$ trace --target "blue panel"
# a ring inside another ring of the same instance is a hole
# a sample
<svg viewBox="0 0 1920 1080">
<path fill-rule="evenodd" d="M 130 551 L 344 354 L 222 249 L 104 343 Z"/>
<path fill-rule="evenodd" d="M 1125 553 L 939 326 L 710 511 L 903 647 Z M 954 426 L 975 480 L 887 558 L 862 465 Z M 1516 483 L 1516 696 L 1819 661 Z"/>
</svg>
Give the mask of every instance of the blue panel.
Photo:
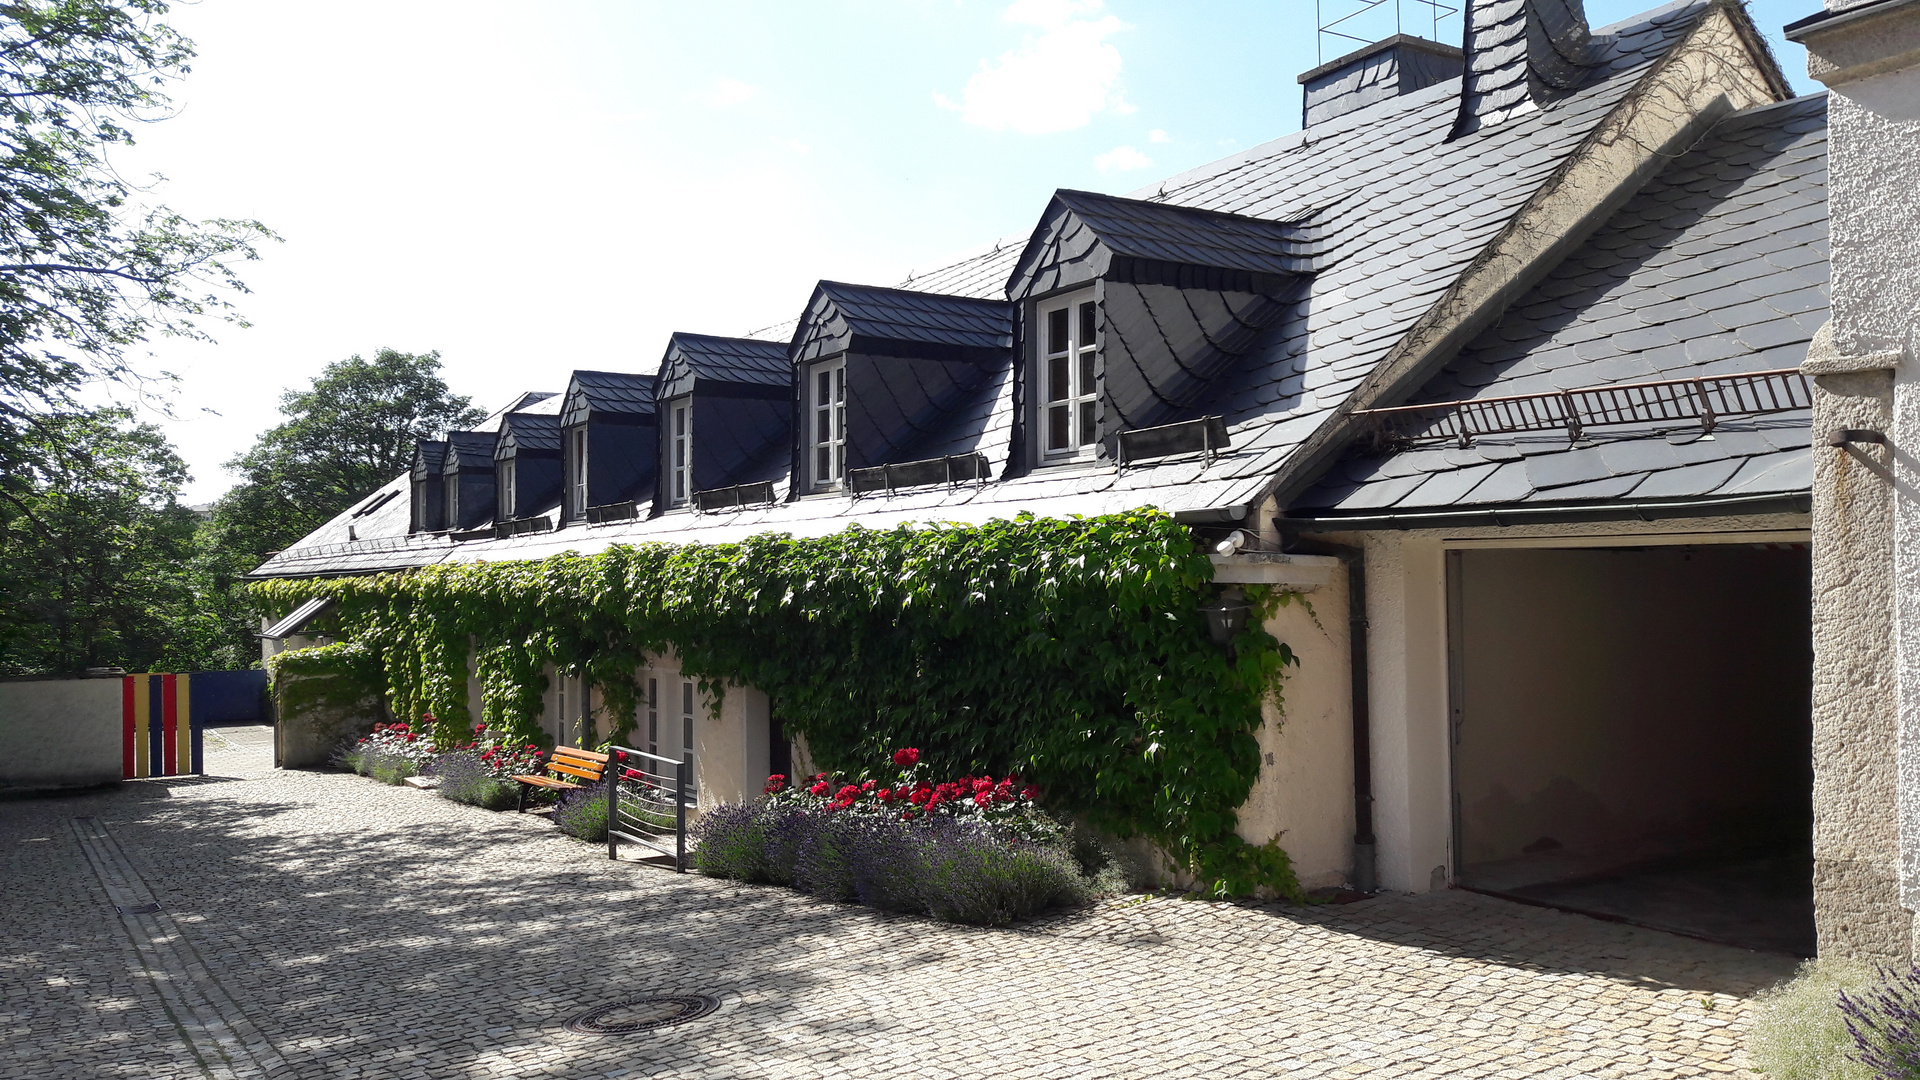
<svg viewBox="0 0 1920 1080">
<path fill-rule="evenodd" d="M 196 731 L 203 726 L 267 722 L 262 706 L 268 673 L 261 669 L 199 672 L 190 674 L 191 711 Z"/>
</svg>

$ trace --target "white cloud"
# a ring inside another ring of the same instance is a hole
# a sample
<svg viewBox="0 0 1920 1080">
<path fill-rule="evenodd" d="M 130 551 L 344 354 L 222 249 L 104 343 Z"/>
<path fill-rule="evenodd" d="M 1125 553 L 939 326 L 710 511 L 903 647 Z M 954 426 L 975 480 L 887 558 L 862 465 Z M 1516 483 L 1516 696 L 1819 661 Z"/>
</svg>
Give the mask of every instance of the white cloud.
<svg viewBox="0 0 1920 1080">
<path fill-rule="evenodd" d="M 732 78 L 722 78 L 716 82 L 706 98 L 706 102 L 711 108 L 722 109 L 741 104 L 753 99 L 758 93 L 758 87 Z"/>
<path fill-rule="evenodd" d="M 958 102 L 938 93 L 934 97 L 939 106 L 959 113 L 967 123 L 997 131 L 1009 129 L 1026 134 L 1045 134 L 1081 128 L 1104 110 L 1125 114 L 1134 110 L 1120 97 L 1119 78 L 1122 62 L 1119 50 L 1106 39 L 1128 27 L 1112 14 L 1101 15 L 1104 0 L 1016 0 L 1003 12 L 1003 21 L 1037 28 L 1039 33 L 1026 35 L 1020 45 L 991 62 L 982 61 L 979 70 L 969 79 Z"/>
<path fill-rule="evenodd" d="M 1148 134 L 1148 138 L 1151 143 L 1162 144 L 1170 142 L 1170 137 L 1166 131 L 1161 129 L 1151 129 Z"/>
<path fill-rule="evenodd" d="M 1153 164 L 1152 160 L 1143 153 L 1131 146 L 1122 145 L 1097 156 L 1094 160 L 1095 167 L 1102 173 L 1130 171 L 1148 167 Z"/>
</svg>

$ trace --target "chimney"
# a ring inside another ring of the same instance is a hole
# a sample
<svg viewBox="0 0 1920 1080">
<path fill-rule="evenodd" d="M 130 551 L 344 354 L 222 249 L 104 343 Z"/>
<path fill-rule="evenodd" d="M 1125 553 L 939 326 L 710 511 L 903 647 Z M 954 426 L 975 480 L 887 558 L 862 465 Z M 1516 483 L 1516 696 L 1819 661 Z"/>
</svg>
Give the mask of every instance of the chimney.
<svg viewBox="0 0 1920 1080">
<path fill-rule="evenodd" d="M 1593 47 L 1581 0 L 1467 0 L 1464 31 L 1466 68 L 1460 109 L 1453 133 L 1458 137 L 1542 105 L 1581 84 L 1592 61 Z"/>
<path fill-rule="evenodd" d="M 1304 88 L 1303 125 L 1308 127 L 1383 100 L 1393 98 L 1463 74 L 1463 53 L 1459 49 L 1431 40 L 1403 34 L 1397 34 L 1319 66 L 1298 77 Z"/>
</svg>

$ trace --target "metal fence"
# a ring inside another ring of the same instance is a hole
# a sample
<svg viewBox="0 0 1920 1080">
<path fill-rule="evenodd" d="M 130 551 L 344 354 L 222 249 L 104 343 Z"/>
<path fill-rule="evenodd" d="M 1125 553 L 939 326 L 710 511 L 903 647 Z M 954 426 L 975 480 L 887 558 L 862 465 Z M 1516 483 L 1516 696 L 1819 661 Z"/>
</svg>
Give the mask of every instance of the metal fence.
<svg viewBox="0 0 1920 1080">
<path fill-rule="evenodd" d="M 619 844 L 624 841 L 639 845 L 672 860 L 676 873 L 687 870 L 687 811 L 697 805 L 692 754 L 677 760 L 625 747 L 609 747 L 607 835 L 609 859 L 619 859 Z"/>
</svg>

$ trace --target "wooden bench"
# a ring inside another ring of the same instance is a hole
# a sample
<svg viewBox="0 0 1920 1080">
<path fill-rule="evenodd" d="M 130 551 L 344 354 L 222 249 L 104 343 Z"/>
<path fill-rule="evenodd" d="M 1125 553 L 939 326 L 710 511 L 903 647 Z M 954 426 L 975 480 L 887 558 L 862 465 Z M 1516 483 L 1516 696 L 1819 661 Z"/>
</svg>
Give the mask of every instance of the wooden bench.
<svg viewBox="0 0 1920 1080">
<path fill-rule="evenodd" d="M 591 784 L 600 782 L 604 777 L 609 760 L 608 754 L 561 746 L 552 751 L 547 764 L 547 775 L 517 775 L 510 778 L 520 785 L 517 812 L 524 812 L 526 798 L 529 788 L 539 788 L 553 790 L 577 790 L 583 785 L 560 777 L 574 777 Z"/>
</svg>

